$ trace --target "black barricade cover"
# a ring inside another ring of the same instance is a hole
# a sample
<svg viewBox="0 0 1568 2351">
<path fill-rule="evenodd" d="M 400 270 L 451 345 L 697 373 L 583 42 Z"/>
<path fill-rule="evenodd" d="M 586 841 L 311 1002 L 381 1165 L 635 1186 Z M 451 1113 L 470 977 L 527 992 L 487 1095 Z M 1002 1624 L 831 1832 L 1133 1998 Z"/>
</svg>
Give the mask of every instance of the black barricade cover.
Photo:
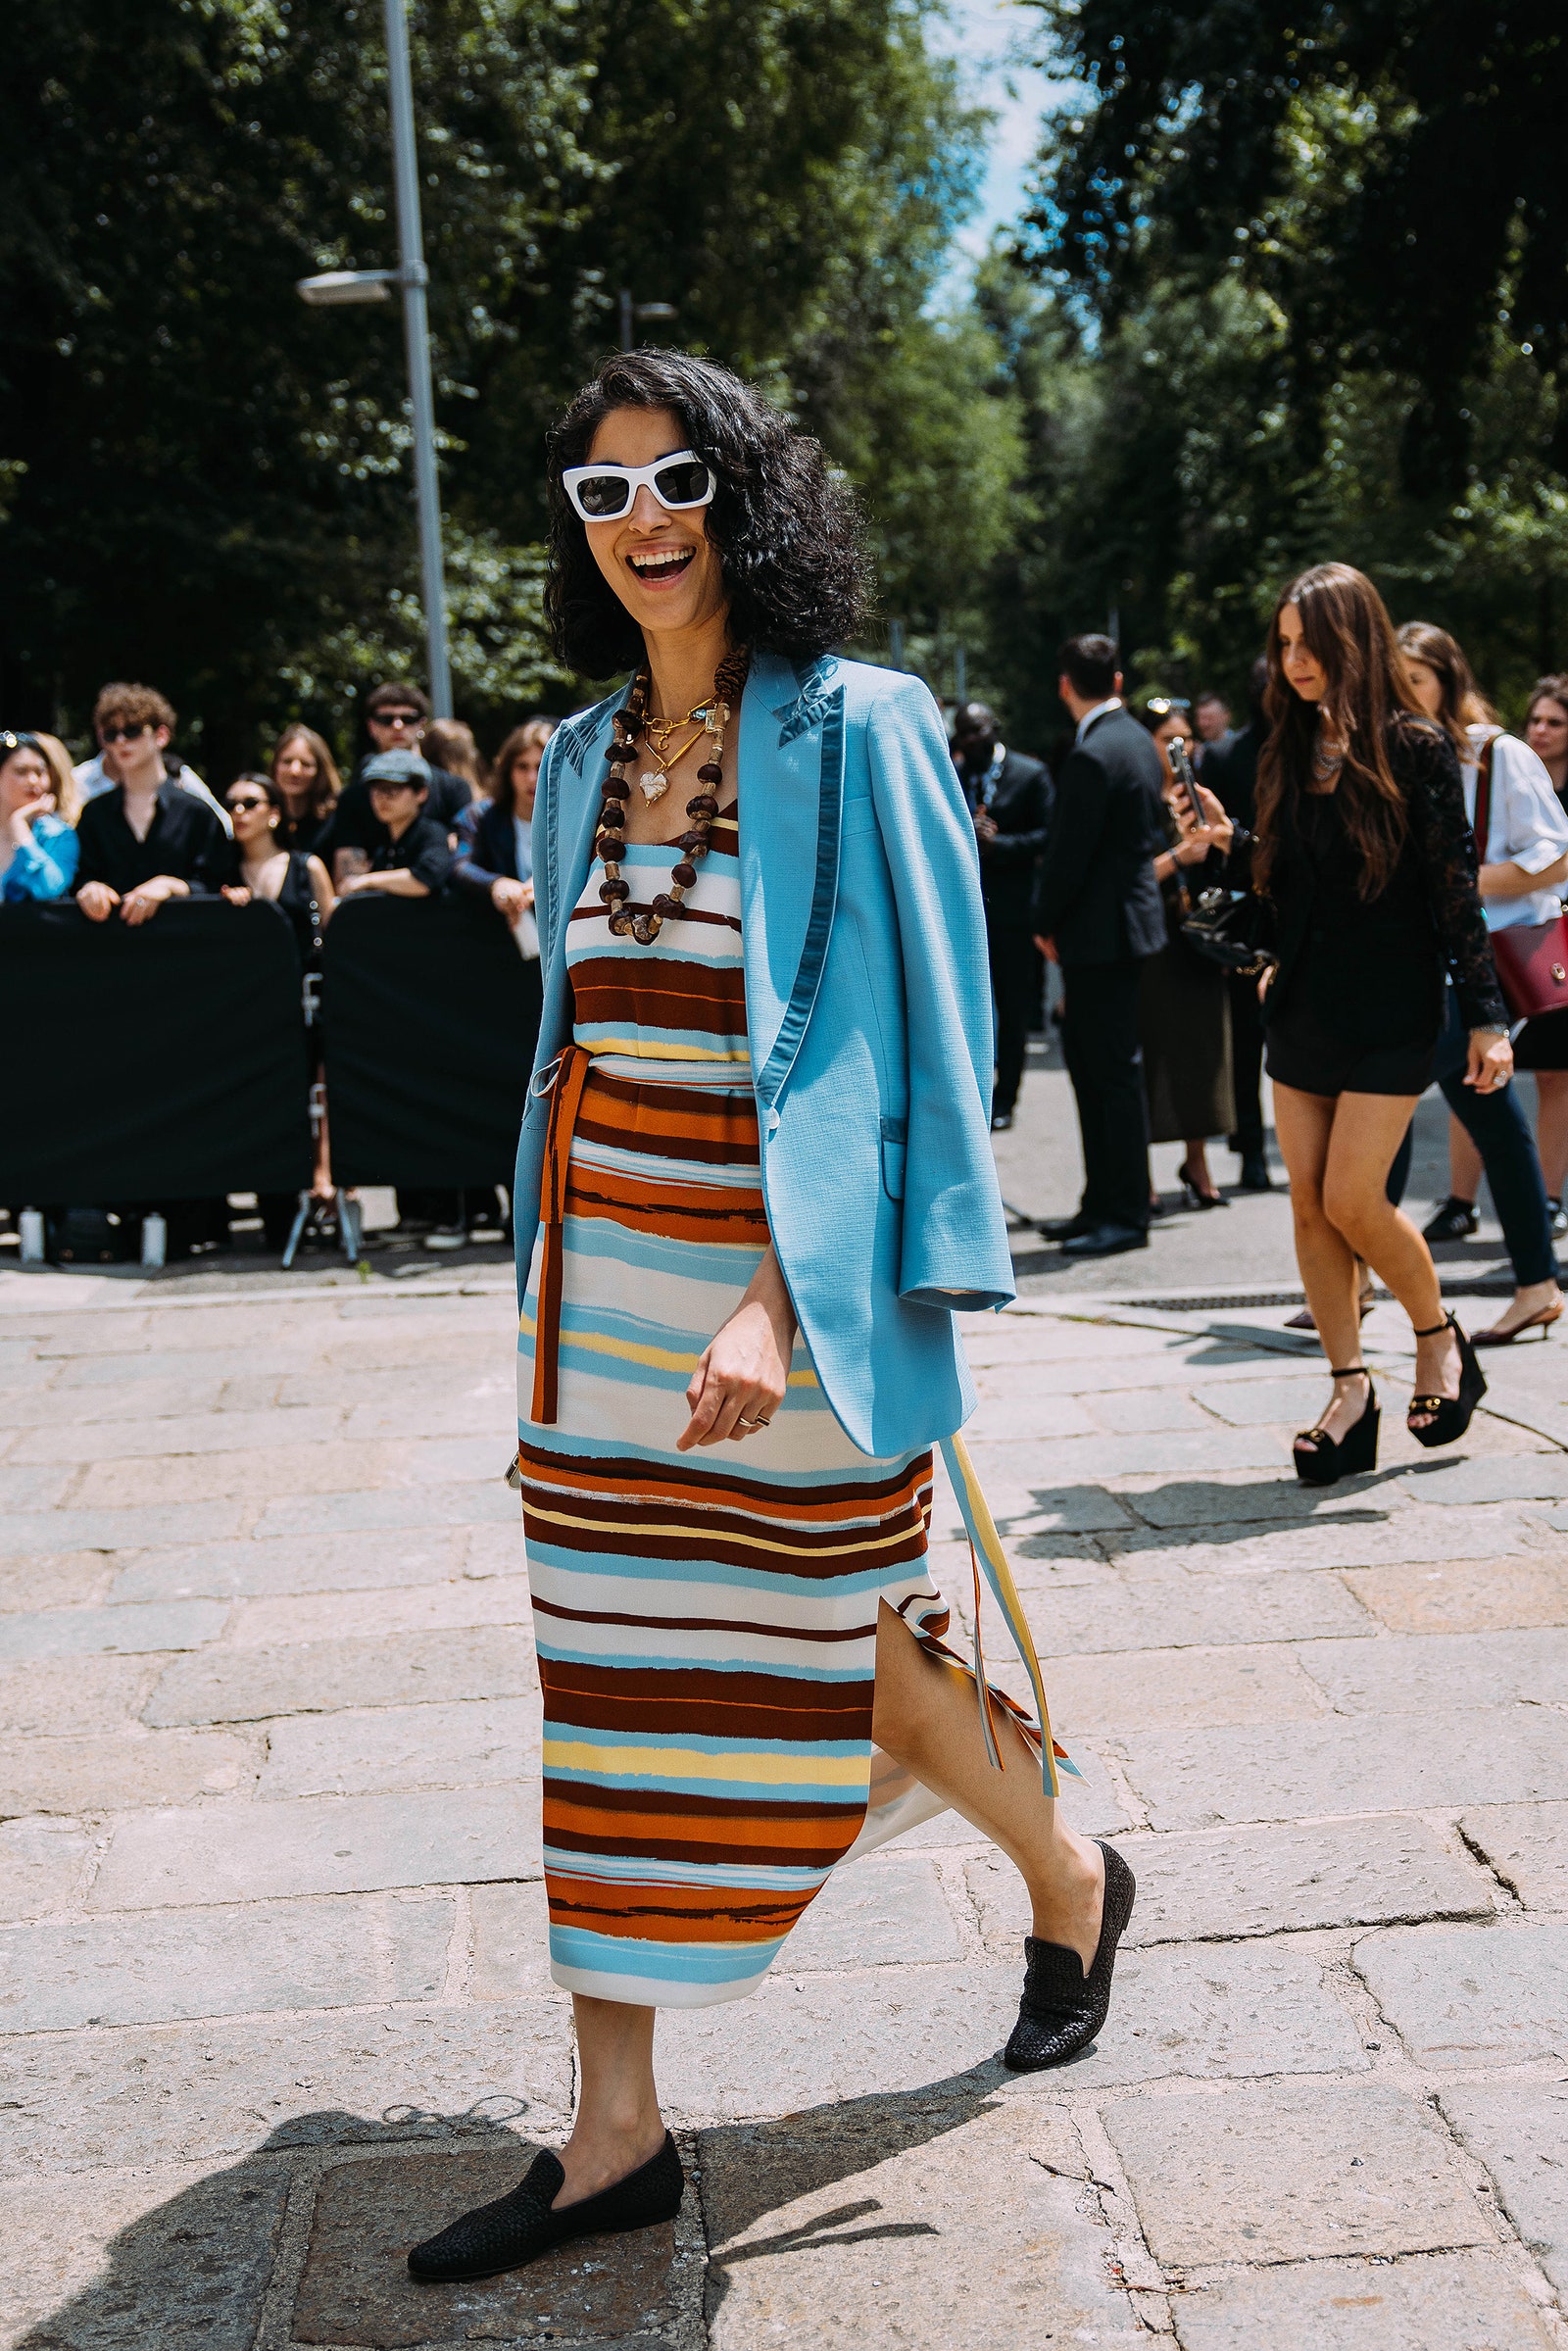
<svg viewBox="0 0 1568 2351">
<path fill-rule="evenodd" d="M 539 1017 L 539 965 L 521 959 L 508 926 L 488 902 L 452 898 L 414 902 L 369 892 L 341 902 L 325 934 L 322 1008 L 332 1168 L 338 1183 L 418 1187 L 510 1184 Z"/>
<path fill-rule="evenodd" d="M 0 906 L 0 1004 L 4 1008 L 5 1043 L 0 1062 L 0 1199 L 15 1204 L 157 1200 L 209 1197 L 232 1190 L 290 1191 L 311 1182 L 308 1084 L 298 954 L 289 920 L 271 904 L 235 907 L 218 900 L 175 900 L 135 929 L 115 915 L 102 925 L 89 922 L 71 902 Z"/>
</svg>

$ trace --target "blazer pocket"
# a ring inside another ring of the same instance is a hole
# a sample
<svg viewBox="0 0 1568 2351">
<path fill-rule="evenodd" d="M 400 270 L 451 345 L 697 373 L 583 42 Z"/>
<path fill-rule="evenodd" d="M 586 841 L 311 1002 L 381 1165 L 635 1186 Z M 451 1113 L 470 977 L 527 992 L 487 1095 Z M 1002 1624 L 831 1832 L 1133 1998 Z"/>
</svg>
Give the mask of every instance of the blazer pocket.
<svg viewBox="0 0 1568 2351">
<path fill-rule="evenodd" d="M 882 1181 L 889 1198 L 901 1201 L 905 1196 L 906 1141 L 906 1121 L 885 1116 L 880 1121 L 880 1153 Z"/>
</svg>

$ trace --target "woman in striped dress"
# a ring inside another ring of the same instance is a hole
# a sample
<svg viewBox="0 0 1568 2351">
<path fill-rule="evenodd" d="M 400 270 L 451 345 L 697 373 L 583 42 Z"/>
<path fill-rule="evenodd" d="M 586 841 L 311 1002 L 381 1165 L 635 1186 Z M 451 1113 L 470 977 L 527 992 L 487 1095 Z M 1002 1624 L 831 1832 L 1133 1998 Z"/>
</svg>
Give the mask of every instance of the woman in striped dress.
<svg viewBox="0 0 1568 2351">
<path fill-rule="evenodd" d="M 678 2209 L 682 2169 L 661 2116 L 652 2062 L 656 2010 L 738 1998 L 756 1987 L 833 1867 L 953 1804 L 1018 1864 L 1034 1907 L 1020 2015 L 1004 2056 L 1019 2071 L 1062 2062 L 1100 2030 L 1133 1882 L 1116 1853 L 1068 1830 L 1054 1801 L 1059 1768 L 1025 1625 L 956 1431 L 974 1403 L 953 1311 L 1005 1302 L 1011 1275 L 988 1137 L 992 1025 L 974 839 L 935 707 L 918 681 L 827 655 L 858 620 L 865 576 L 855 513 L 814 445 L 723 368 L 652 351 L 611 361 L 567 412 L 554 442 L 552 615 L 564 661 L 588 674 L 633 665 L 632 684 L 557 733 L 541 775 L 533 851 L 546 1006 L 514 1194 L 520 1287 L 518 1460 L 545 1717 L 543 1807 L 552 1973 L 573 1995 L 580 2089 L 573 2132 L 508 2196 L 464 2217 L 409 2256 L 416 2278 L 472 2278 L 514 2266 L 572 2235 L 651 2225 Z M 935 1444 L 1034 1676 L 1039 1727 L 947 1647 L 949 1613 L 925 1564 Z"/>
</svg>

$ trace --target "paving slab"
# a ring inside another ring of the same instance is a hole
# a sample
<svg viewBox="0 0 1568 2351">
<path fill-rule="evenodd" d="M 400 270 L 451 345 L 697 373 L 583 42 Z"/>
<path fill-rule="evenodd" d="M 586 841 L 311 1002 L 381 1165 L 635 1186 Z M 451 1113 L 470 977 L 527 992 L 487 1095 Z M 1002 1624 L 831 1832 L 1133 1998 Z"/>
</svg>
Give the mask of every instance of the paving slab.
<svg viewBox="0 0 1568 2351">
<path fill-rule="evenodd" d="M 1559 1500 L 1568 1494 L 1568 1455 L 1554 1447 L 1551 1451 L 1530 1452 L 1481 1459 L 1446 1458 L 1409 1470 L 1396 1481 L 1396 1491 L 1413 1499 L 1448 1505 L 1534 1500 Z"/>
<path fill-rule="evenodd" d="M 1108 1656 L 1056 1656 L 1042 1661 L 1053 1718 L 1069 1736 L 1074 1728 L 1100 1733 L 1157 1728 L 1162 1725 L 1268 1724 L 1310 1719 L 1326 1712 L 1324 1700 L 1288 1648 L 1252 1645 L 1210 1649 L 1189 1648 Z"/>
<path fill-rule="evenodd" d="M 296 1713 L 464 1698 L 519 1695 L 538 1690 L 530 1632 L 514 1626 L 372 1639 L 331 1640 L 216 1651 L 176 1663 L 160 1678 L 144 1717 L 153 1726 L 253 1721 Z"/>
<path fill-rule="evenodd" d="M 125 1654 L 198 1648 L 221 1635 L 229 1612 L 225 1603 L 197 1600 L 119 1607 L 56 1608 L 37 1612 L 0 1616 L 0 1660 L 21 1664 L 38 1657 L 73 1657 L 97 1653 Z"/>
<path fill-rule="evenodd" d="M 1557 2339 L 1515 2270 L 1500 2256 L 1479 2252 L 1406 2257 L 1393 2264 L 1382 2258 L 1289 2265 L 1204 2280 L 1201 2289 L 1176 2298 L 1175 2321 L 1180 2351 L 1259 2351 L 1259 2346 L 1297 2343 L 1317 2351 L 1546 2351 Z"/>
<path fill-rule="evenodd" d="M 1528 1909 L 1568 1910 L 1568 1802 L 1479 1806 L 1462 1814 L 1460 1825 L 1466 1838 L 1482 1852 L 1494 1871 L 1514 1889 Z"/>
<path fill-rule="evenodd" d="M 538 1699 L 530 1697 L 448 1702 L 280 1719 L 270 1723 L 257 1793 L 265 1797 L 345 1794 L 501 1783 L 537 1784 L 542 1735 Z"/>
<path fill-rule="evenodd" d="M 1013 1561 L 1019 1592 L 1028 1599 L 1049 1597 L 1050 1617 L 1030 1616 L 1038 1636 L 1056 1656 L 1274 1642 L 1353 1637 L 1367 1631 L 1366 1614 L 1331 1573 L 1284 1572 L 1271 1576 L 1132 1575 L 1105 1565 L 1068 1588 L 1039 1574 L 1032 1559 L 1025 1557 Z"/>
<path fill-rule="evenodd" d="M 1446 1917 L 1491 1918 L 1497 1903 L 1490 1879 L 1468 1854 L 1450 1850 L 1427 1823 L 1396 1815 L 1193 1835 L 1127 1836 L 1116 1844 L 1137 1877 L 1138 1894 L 1124 1948 L 1167 1942 L 1218 1941 L 1343 1926 Z M 1011 1951 L 1028 1926 L 1027 1897 L 1017 1871 L 990 1849 L 965 1865 L 987 1946 Z"/>
<path fill-rule="evenodd" d="M 112 1592 L 116 1601 L 175 1599 L 203 1595 L 225 1598 L 398 1587 L 443 1581 L 455 1568 L 461 1538 L 452 1529 L 402 1534 L 340 1535 L 332 1538 L 302 1537 L 170 1548 L 132 1556 L 119 1569 Z"/>
<path fill-rule="evenodd" d="M 531 1600 L 526 1576 L 517 1573 L 507 1579 L 428 1581 L 416 1588 L 274 1595 L 241 1600 L 233 1605 L 226 1632 L 227 1643 L 234 1647 L 288 1643 L 318 1638 L 353 1639 L 498 1625 L 532 1626 Z"/>
<path fill-rule="evenodd" d="M 391 1479 L 400 1447 L 331 1441 L 308 1445 L 280 1445 L 150 1459 L 95 1462 L 82 1469 L 73 1500 L 83 1509 L 116 1501 L 131 1507 L 149 1505 L 166 1496 L 172 1503 L 194 1506 L 235 1497 L 254 1503 L 273 1502 L 276 1497 L 336 1497 L 373 1488 Z"/>
<path fill-rule="evenodd" d="M 1568 1559 L 1515 1557 L 1471 1563 L 1438 1564 L 1400 1564 L 1347 1572 L 1341 1580 L 1362 1607 L 1392 1631 L 1405 1633 L 1460 1634 L 1541 1626 L 1568 1626 Z"/>
<path fill-rule="evenodd" d="M 1159 1573 L 1179 1568 L 1195 1575 L 1260 1573 L 1291 1567 L 1348 1569 L 1427 1562 L 1485 1561 L 1532 1553 L 1538 1531 L 1520 1512 L 1501 1505 L 1464 1509 L 1408 1504 L 1385 1510 L 1374 1501 L 1369 1505 L 1350 1502 L 1294 1523 L 1268 1524 L 1235 1519 L 1229 1504 L 1205 1522 L 1199 1512 L 1186 1532 L 1153 1527 L 1109 1537 L 1106 1547 L 1118 1566 Z"/>
<path fill-rule="evenodd" d="M 90 1830 L 78 1821 L 47 1818 L 16 1818 L 0 1822 L 0 1921 L 27 1920 L 65 1908 L 79 1894 L 87 1879 L 96 1841 Z"/>
<path fill-rule="evenodd" d="M 13 2180 L 8 2185 L 8 2227 L 27 2248 L 27 2259 L 0 2283 L 0 2341 L 24 2351 L 124 2351 L 131 2345 L 159 2351 L 251 2351 L 276 2255 L 289 2187 L 287 2164 L 253 2156 L 231 2170 L 211 2178 L 186 2165 L 134 2172 L 101 2171 L 74 2180 Z"/>
<path fill-rule="evenodd" d="M 1103 2123 L 1126 2173 L 1149 2244 L 1156 2260 L 1179 2267 L 1231 2262 L 1284 2262 L 1360 2253 L 1389 2255 L 1489 2244 L 1493 2236 L 1442 2125 L 1415 2101 L 1383 2081 L 1291 2082 L 1233 2085 L 1224 2092 L 1191 2091 L 1156 2100 L 1117 2102 L 1104 2110 Z"/>
<path fill-rule="evenodd" d="M 1353 1959 L 1382 2010 L 1422 2066 L 1445 2070 L 1470 2069 L 1481 2063 L 1513 2064 L 1568 2057 L 1568 1920 L 1520 1923 L 1503 1919 L 1485 1927 L 1423 1926 L 1371 1935 L 1357 1941 Z"/>
<path fill-rule="evenodd" d="M 24 1665 L 0 1666 L 0 1733 L 66 1734 L 131 1727 L 164 1660 L 139 1656 L 99 1656 L 30 1661 Z"/>
<path fill-rule="evenodd" d="M 73 1507 L 41 1512 L 12 1512 L 0 1517 L 0 1554 L 22 1555 L 91 1549 L 111 1551 L 172 1543 L 193 1543 L 236 1538 L 243 1530 L 244 1511 L 237 1499 L 199 1502 L 171 1500 L 159 1506 L 92 1509 Z"/>
<path fill-rule="evenodd" d="M 69 1469 L 46 1467 L 0 1467 L 0 1512 L 13 1513 L 46 1510 L 64 1499 L 74 1482 L 74 1473 Z M 23 1440 L 13 1440 L 10 1457 L 15 1458 L 15 1445 Z"/>
<path fill-rule="evenodd" d="M 510 1786 L 256 1803 L 190 1812 L 172 1809 L 126 1818 L 117 1825 L 89 1902 L 99 1912 L 252 1900 L 291 1894 L 353 1892 L 514 1878 L 539 1871 L 540 1826 L 537 1793 Z"/>
<path fill-rule="evenodd" d="M 318 1495 L 284 1494 L 267 1503 L 253 1531 L 259 1538 L 315 1536 L 329 1532 L 382 1529 L 401 1532 L 466 1526 L 483 1521 L 510 1524 L 520 1531 L 519 1498 L 504 1484 L 504 1460 L 489 1479 L 469 1484 L 323 1494 Z"/>
<path fill-rule="evenodd" d="M 1148 1802 L 1156 1829 L 1186 1829 L 1357 1810 L 1386 1811 L 1463 1805 L 1483 1787 L 1501 1802 L 1568 1797 L 1568 1719 L 1542 1708 L 1455 1712 L 1440 1720 L 1413 1714 L 1390 1718 L 1364 1717 L 1291 1724 L 1276 1731 L 1247 1726 L 1221 1727 L 1198 1734 L 1170 1732 L 1122 1737 L 1127 1777 Z"/>
<path fill-rule="evenodd" d="M 141 2024 L 282 2008 L 315 2008 L 430 1997 L 443 1984 L 453 1923 L 451 1899 L 421 1895 L 414 1899 L 287 1901 L 162 1912 L 155 1919 L 84 1917 L 11 1928 L 0 1934 L 0 2033 L 61 2032 L 90 2025 Z"/>
<path fill-rule="evenodd" d="M 253 1776 L 258 1759 L 253 1742 L 226 1733 L 142 1732 L 140 1736 L 83 1736 L 0 1741 L 0 1813 L 99 1813 L 188 1801 L 231 1792 Z"/>
<path fill-rule="evenodd" d="M 1486 2166 L 1506 2213 L 1561 2296 L 1568 2292 L 1568 2088 L 1560 2080 L 1549 2082 L 1517 2081 L 1454 2085 L 1442 2089 L 1438 2102 L 1465 2148 Z"/>
<path fill-rule="evenodd" d="M 0 2041 L 10 2110 L 0 2139 L 0 2174 L 74 2171 L 119 2163 L 154 2163 L 173 2144 L 192 2159 L 210 2162 L 244 2154 L 260 2144 L 291 2150 L 452 2138 L 499 2120 L 528 2116 L 540 2130 L 562 2131 L 571 2098 L 570 2007 L 560 1995 L 488 2007 L 388 2005 L 303 2014 L 284 2012 L 108 2031 L 50 2033 Z"/>
<path fill-rule="evenodd" d="M 680 2261 L 673 2225 L 561 2247 L 519 2271 L 471 2283 L 436 2286 L 416 2284 L 406 2268 L 407 2249 L 475 2204 L 488 2201 L 514 2186 L 536 2150 L 527 2144 L 481 2151 L 419 2150 L 332 2165 L 322 2176 L 312 2217 L 306 2265 L 293 2310 L 292 2341 L 378 2351 L 442 2341 L 626 2341 L 636 2333 L 668 2339 L 698 2264 Z"/>
<path fill-rule="evenodd" d="M 0 1561 L 0 1610 L 29 1610 L 91 1604 L 109 1597 L 117 1566 L 112 1555 L 90 1551 L 49 1554 L 35 1554 Z"/>
<path fill-rule="evenodd" d="M 340 1415 L 331 1409 L 214 1411 L 210 1396 L 200 1410 L 183 1403 L 171 1416 L 157 1417 L 147 1397 L 140 1398 L 140 1412 L 105 1412 L 103 1399 L 95 1398 L 95 1417 L 55 1415 L 49 1425 L 29 1428 L 18 1438 L 7 1460 L 40 1463 L 91 1463 L 320 1445 L 338 1436 Z"/>
<path fill-rule="evenodd" d="M 703 2196 L 712 2251 L 708 2289 L 709 2337 L 715 2351 L 749 2351 L 760 2342 L 855 2347 L 857 2351 L 1016 2351 L 1017 2345 L 1084 2342 L 1131 2347 L 1148 2339 L 1108 2276 L 1110 2231 L 1081 2188 L 1087 2165 L 1069 2119 L 1059 2111 L 970 2099 L 864 2099 L 854 2106 L 702 2133 Z"/>
<path fill-rule="evenodd" d="M 1534 1628 L 1493 1632 L 1401 1634 L 1355 1641 L 1317 1642 L 1300 1654 L 1300 1665 L 1341 1713 L 1392 1716 L 1445 1712 L 1454 1707 L 1551 1706 L 1568 1700 L 1568 1629 Z"/>
</svg>

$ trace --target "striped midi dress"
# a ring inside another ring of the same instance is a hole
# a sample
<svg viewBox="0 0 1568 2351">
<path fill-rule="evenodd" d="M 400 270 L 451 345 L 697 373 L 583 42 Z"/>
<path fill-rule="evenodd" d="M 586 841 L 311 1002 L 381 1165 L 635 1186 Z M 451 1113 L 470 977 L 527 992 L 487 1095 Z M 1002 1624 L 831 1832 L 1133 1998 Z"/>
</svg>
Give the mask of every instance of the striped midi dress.
<svg viewBox="0 0 1568 2351">
<path fill-rule="evenodd" d="M 925 1570 L 932 1454 L 877 1460 L 859 1451 L 838 1426 L 800 1338 L 773 1424 L 746 1441 L 677 1452 L 696 1360 L 738 1304 L 768 1243 L 745 1009 L 738 834 L 733 812 L 714 821 L 696 887 L 651 947 L 610 933 L 594 867 L 566 926 L 575 1037 L 554 1079 L 574 1089 L 554 1229 L 541 1225 L 519 1321 L 519 1468 L 543 1705 L 543 1815 L 552 1976 L 570 1990 L 646 2005 L 706 2006 L 752 1991 L 835 1864 L 942 1808 L 870 1741 L 878 1602 L 886 1598 L 929 1648 L 947 1658 L 948 1608 Z M 627 846 L 621 868 L 641 904 L 665 885 L 670 848 Z"/>
</svg>

